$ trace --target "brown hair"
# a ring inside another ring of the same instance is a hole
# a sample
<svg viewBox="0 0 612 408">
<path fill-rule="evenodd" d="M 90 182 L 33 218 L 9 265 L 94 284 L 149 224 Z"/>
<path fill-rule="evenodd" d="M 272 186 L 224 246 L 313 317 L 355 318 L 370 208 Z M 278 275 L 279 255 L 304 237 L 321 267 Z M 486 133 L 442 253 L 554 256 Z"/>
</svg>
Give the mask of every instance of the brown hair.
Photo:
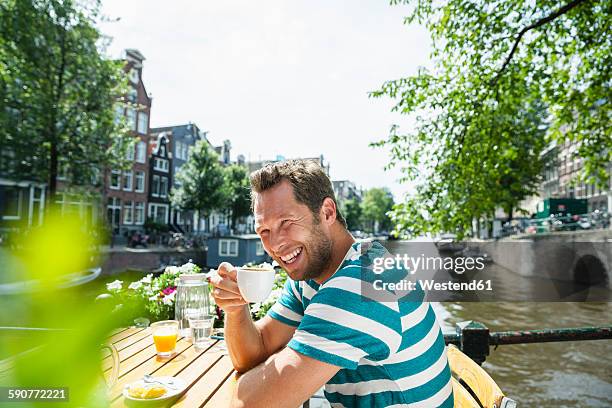
<svg viewBox="0 0 612 408">
<path fill-rule="evenodd" d="M 336 219 L 347 229 L 347 224 L 339 209 L 334 193 L 331 182 L 321 166 L 313 160 L 304 159 L 296 160 L 298 159 L 271 163 L 258 170 L 250 174 L 252 205 L 253 206 L 255 194 L 260 193 L 278 184 L 284 179 L 288 181 L 293 187 L 294 196 L 297 202 L 305 204 L 311 211 L 317 223 L 319 220 L 319 212 L 322 206 L 324 199 L 328 197 L 332 199 L 336 205 Z"/>
</svg>

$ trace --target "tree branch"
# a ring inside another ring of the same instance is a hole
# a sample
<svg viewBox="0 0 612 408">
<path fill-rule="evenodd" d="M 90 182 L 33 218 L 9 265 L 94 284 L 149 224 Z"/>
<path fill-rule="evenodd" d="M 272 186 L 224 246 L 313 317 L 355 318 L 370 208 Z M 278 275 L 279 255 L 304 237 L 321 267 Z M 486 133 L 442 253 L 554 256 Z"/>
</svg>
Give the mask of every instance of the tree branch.
<svg viewBox="0 0 612 408">
<path fill-rule="evenodd" d="M 585 2 L 587 0 L 574 0 L 560 8 L 556 11 L 544 17 L 525 27 L 521 30 L 516 38 L 511 50 L 497 74 L 491 83 L 491 85 L 495 85 L 511 61 L 524 35 L 531 30 L 542 26 L 550 22 L 574 8 L 580 4 Z"/>
</svg>

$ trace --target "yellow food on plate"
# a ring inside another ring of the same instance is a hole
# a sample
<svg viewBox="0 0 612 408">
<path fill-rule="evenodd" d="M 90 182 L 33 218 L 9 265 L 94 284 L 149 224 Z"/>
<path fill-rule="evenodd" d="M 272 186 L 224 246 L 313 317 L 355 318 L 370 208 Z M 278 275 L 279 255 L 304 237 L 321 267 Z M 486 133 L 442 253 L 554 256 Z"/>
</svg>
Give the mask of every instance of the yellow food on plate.
<svg viewBox="0 0 612 408">
<path fill-rule="evenodd" d="M 150 387 L 130 387 L 128 391 L 129 396 L 133 398 L 144 399 L 152 399 L 160 397 L 164 395 L 167 391 L 165 387 L 161 386 L 154 386 Z"/>
</svg>

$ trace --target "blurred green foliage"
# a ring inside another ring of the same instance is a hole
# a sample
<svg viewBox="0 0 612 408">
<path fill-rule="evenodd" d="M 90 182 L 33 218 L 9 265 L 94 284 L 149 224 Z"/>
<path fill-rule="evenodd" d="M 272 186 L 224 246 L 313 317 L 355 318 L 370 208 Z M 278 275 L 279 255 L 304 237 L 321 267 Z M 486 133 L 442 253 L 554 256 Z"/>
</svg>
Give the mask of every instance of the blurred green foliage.
<svg viewBox="0 0 612 408">
<path fill-rule="evenodd" d="M 30 283 L 26 289 L 15 289 L 15 293 L 2 295 L 2 307 L 4 312 L 0 315 L 0 347 L 2 358 L 0 365 L 8 370 L 0 370 L 0 385 L 15 387 L 69 387 L 70 403 L 20 403 L 19 407 L 40 406 L 71 406 L 100 407 L 108 405 L 105 391 L 106 385 L 102 376 L 100 347 L 118 324 L 118 317 L 106 302 L 96 302 L 93 297 L 87 296 L 79 286 L 65 288 L 67 275 L 79 273 L 97 264 L 97 243 L 94 228 L 85 228 L 79 216 L 63 215 L 50 209 L 42 226 L 24 230 L 13 238 L 16 244 L 10 253 L 1 252 L 0 265 L 10 265 L 13 272 L 12 279 Z M 6 327 L 38 328 L 51 329 L 37 332 L 14 330 Z"/>
</svg>

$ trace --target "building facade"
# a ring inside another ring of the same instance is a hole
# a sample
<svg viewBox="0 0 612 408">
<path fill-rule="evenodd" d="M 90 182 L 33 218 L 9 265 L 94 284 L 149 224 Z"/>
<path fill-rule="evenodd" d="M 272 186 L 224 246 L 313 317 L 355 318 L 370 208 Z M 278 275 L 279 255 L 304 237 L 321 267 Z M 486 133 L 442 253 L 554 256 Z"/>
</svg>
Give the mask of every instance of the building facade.
<svg viewBox="0 0 612 408">
<path fill-rule="evenodd" d="M 181 168 L 188 161 L 191 150 L 198 140 L 206 137 L 206 133 L 199 129 L 197 125 L 192 123 L 187 124 L 154 128 L 150 129 L 152 134 L 158 134 L 164 131 L 171 139 L 171 181 L 170 185 L 172 190 L 180 187 L 180 183 L 175 176 L 177 175 Z M 194 219 L 195 215 L 195 211 L 181 211 L 170 206 L 169 223 L 174 229 L 180 232 L 188 233 L 193 232 L 197 224 L 197 219 Z"/>
<path fill-rule="evenodd" d="M 553 143 L 544 151 L 542 158 L 546 161 L 547 165 L 544 172 L 540 195 L 542 199 L 549 198 L 579 198 L 588 200 L 588 212 L 597 210 L 608 212 L 612 211 L 612 162 L 608 164 L 608 189 L 603 189 L 593 184 L 578 181 L 579 177 L 583 170 L 584 160 L 578 153 L 579 147 L 578 143 L 567 140 L 562 144 Z"/>
<path fill-rule="evenodd" d="M 150 136 L 150 167 L 149 171 L 150 179 L 147 216 L 155 223 L 170 225 L 170 201 L 169 196 L 172 180 L 172 145 L 170 132 L 161 132 Z"/>
<path fill-rule="evenodd" d="M 129 49 L 125 51 L 126 68 L 128 74 L 130 87 L 125 99 L 127 107 L 119 106 L 116 113 L 118 117 L 125 117 L 131 132 L 135 140 L 133 147 L 127 152 L 127 159 L 131 164 L 127 170 L 112 169 L 106 170 L 103 196 L 106 202 L 106 210 L 107 220 L 114 234 L 126 235 L 135 230 L 142 230 L 145 222 L 147 209 L 149 178 L 149 129 L 152 98 L 148 95 L 143 80 L 143 62 L 146 58 L 137 50 Z"/>
<path fill-rule="evenodd" d="M 362 190 L 358 188 L 355 183 L 349 180 L 332 180 L 332 185 L 336 199 L 339 205 L 342 205 L 346 200 L 355 199 L 360 202 L 362 198 Z"/>
</svg>

